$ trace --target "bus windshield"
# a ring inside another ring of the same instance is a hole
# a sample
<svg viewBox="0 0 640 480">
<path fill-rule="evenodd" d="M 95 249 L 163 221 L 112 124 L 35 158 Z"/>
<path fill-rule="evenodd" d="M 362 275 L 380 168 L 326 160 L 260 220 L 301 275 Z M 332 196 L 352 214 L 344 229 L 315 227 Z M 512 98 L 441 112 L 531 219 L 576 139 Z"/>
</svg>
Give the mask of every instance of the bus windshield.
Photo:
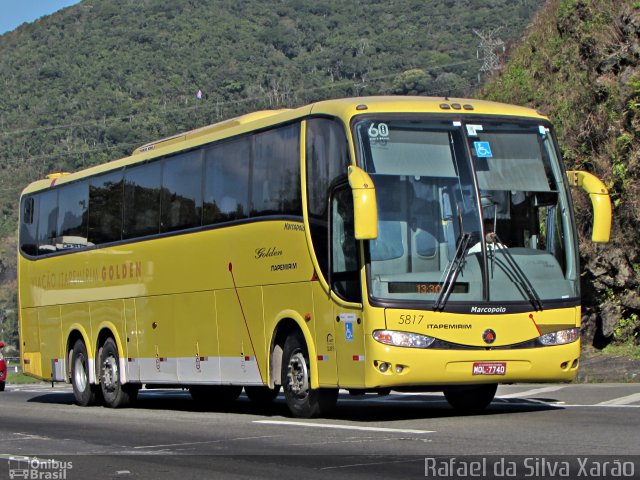
<svg viewBox="0 0 640 480">
<path fill-rule="evenodd" d="M 370 175 L 376 188 L 378 208 L 378 238 L 367 242 L 367 267 L 370 296 L 381 301 L 432 301 L 437 309 L 456 302 L 496 301 L 522 303 L 541 309 L 545 301 L 575 299 L 578 295 L 578 282 L 576 248 L 572 232 L 568 201 L 556 148 L 548 128 L 542 125 L 517 121 L 480 121 L 469 123 L 413 118 L 375 118 L 367 117 L 354 124 L 361 165 Z"/>
</svg>

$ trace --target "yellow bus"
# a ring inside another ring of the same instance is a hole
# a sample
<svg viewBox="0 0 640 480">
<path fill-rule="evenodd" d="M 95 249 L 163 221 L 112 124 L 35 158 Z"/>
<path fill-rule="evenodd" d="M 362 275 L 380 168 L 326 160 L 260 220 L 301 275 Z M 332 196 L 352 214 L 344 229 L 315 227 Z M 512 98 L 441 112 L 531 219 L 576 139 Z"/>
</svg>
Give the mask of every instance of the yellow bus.
<svg viewBox="0 0 640 480">
<path fill-rule="evenodd" d="M 252 401 L 271 402 L 281 390 L 294 417 L 320 416 L 335 405 L 340 387 L 356 393 L 401 390 L 443 391 L 452 407 L 476 411 L 490 404 L 499 383 L 569 381 L 575 377 L 579 365 L 581 325 L 577 239 L 568 187 L 580 186 L 590 194 L 594 210 L 593 241 L 608 241 L 612 211 L 607 190 L 597 178 L 585 172 L 565 172 L 549 120 L 532 109 L 477 100 L 416 97 L 367 97 L 323 101 L 297 109 L 256 112 L 145 145 L 128 157 L 71 174 L 54 174 L 27 187 L 21 197 L 19 256 L 20 347 L 24 372 L 37 378 L 71 383 L 77 403 L 122 407 L 135 399 L 141 387 L 187 387 L 196 400 L 224 403 L 238 398 L 243 388 Z"/>
</svg>

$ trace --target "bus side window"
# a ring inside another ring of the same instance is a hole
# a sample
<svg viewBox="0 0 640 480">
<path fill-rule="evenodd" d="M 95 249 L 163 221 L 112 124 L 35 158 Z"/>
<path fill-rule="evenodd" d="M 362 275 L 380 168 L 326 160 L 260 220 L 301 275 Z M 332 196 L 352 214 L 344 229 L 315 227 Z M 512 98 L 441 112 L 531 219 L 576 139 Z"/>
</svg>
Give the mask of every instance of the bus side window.
<svg viewBox="0 0 640 480">
<path fill-rule="evenodd" d="M 88 214 L 89 219 L 88 230 L 88 241 L 92 244 L 102 244 L 121 240 L 122 236 L 123 192 L 123 173 L 120 171 L 99 176 L 95 178 L 91 179 L 89 190 L 89 202 L 90 206 Z"/>
<path fill-rule="evenodd" d="M 306 182 L 310 233 L 316 258 L 322 275 L 328 280 L 329 266 L 328 237 L 329 233 L 329 196 L 337 178 L 345 176 L 350 163 L 348 143 L 343 126 L 336 121 L 324 118 L 307 119 L 306 132 Z"/>
<path fill-rule="evenodd" d="M 59 210 L 57 230 L 57 249 L 62 250 L 70 248 L 80 248 L 87 245 L 88 225 L 88 198 L 89 194 L 88 183 L 85 181 L 84 181 L 61 187 L 59 191 Z"/>
<path fill-rule="evenodd" d="M 250 166 L 251 144 L 250 137 L 244 137 L 239 139 L 229 141 L 214 145 L 206 151 L 203 210 L 203 225 L 214 224 L 229 221 L 247 219 L 249 210 L 248 175 Z"/>
<path fill-rule="evenodd" d="M 21 230 L 20 235 L 21 249 L 24 254 L 36 256 L 38 254 L 37 241 L 37 225 L 34 221 L 36 210 L 38 203 L 38 196 L 23 198 Z"/>
<path fill-rule="evenodd" d="M 253 138 L 253 159 L 251 176 L 251 216 L 272 215 L 302 215 L 302 201 L 301 197 L 299 141 L 300 123 L 257 134 Z"/>
<path fill-rule="evenodd" d="M 45 192 L 39 195 L 40 205 L 38 217 L 38 228 L 37 232 L 38 246 L 38 254 L 43 255 L 55 252 L 56 248 L 57 225 L 58 211 L 58 190 L 54 189 Z"/>
<path fill-rule="evenodd" d="M 202 213 L 202 188 L 203 150 L 192 152 L 167 159 L 164 164 L 163 173 L 161 201 L 161 233 L 200 226 Z"/>
<path fill-rule="evenodd" d="M 160 215 L 161 162 L 156 162 L 125 170 L 124 182 L 124 209 L 123 238 L 135 238 L 159 233 Z"/>
</svg>

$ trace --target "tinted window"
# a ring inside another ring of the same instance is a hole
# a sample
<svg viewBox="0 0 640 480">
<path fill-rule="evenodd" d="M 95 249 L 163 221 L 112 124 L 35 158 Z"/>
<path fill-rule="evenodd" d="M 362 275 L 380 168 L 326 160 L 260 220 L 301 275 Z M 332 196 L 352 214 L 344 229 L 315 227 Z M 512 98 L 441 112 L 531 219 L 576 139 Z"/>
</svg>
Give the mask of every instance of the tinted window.
<svg viewBox="0 0 640 480">
<path fill-rule="evenodd" d="M 198 227 L 203 225 L 246 219 L 250 216 L 277 215 L 302 215 L 300 176 L 300 123 L 208 146 L 195 151 L 101 175 L 24 199 L 22 207 L 21 248 L 26 253 L 35 255 L 63 249 L 102 244 L 128 239 Z"/>
<path fill-rule="evenodd" d="M 123 185 L 122 180 L 123 176 L 122 172 L 115 172 L 91 179 L 89 189 L 89 243 L 96 244 L 106 243 L 121 240 L 122 231 Z"/>
<path fill-rule="evenodd" d="M 306 148 L 307 189 L 310 231 L 317 259 L 322 272 L 327 279 L 328 271 L 328 226 L 329 216 L 328 205 L 331 188 L 334 186 L 336 179 L 342 176 L 346 176 L 349 163 L 348 145 L 344 130 L 340 123 L 327 119 L 312 119 L 307 121 Z"/>
<path fill-rule="evenodd" d="M 159 233 L 160 208 L 161 162 L 156 162 L 125 170 L 124 179 L 124 212 L 123 239 L 132 238 L 155 234 Z"/>
<path fill-rule="evenodd" d="M 58 204 L 58 190 L 52 190 L 39 195 L 38 230 L 38 254 L 42 255 L 56 251 L 56 243 Z"/>
<path fill-rule="evenodd" d="M 21 218 L 20 242 L 22 251 L 29 255 L 38 255 L 37 242 L 37 222 L 35 221 L 36 217 L 38 203 L 38 197 L 36 196 L 24 198 L 22 201 Z"/>
<path fill-rule="evenodd" d="M 59 211 L 57 228 L 59 240 L 58 249 L 75 248 L 87 246 L 89 189 L 87 182 L 81 182 L 61 187 L 59 191 Z"/>
<path fill-rule="evenodd" d="M 203 224 L 210 224 L 227 221 L 247 218 L 249 210 L 249 196 L 248 192 L 250 157 L 251 150 L 250 137 L 239 139 L 212 146 L 206 152 Z"/>
<path fill-rule="evenodd" d="M 202 171 L 203 165 L 202 150 L 167 159 L 164 163 L 161 215 L 161 231 L 163 232 L 200 226 L 202 210 Z"/>
<path fill-rule="evenodd" d="M 258 134 L 254 136 L 254 151 L 252 168 L 251 203 L 251 216 L 275 214 L 301 215 L 302 206 L 300 184 L 299 139 L 299 125 L 297 124 Z"/>
<path fill-rule="evenodd" d="M 351 189 L 346 185 L 336 190 L 332 200 L 332 228 L 331 235 L 332 239 L 331 270 L 332 287 L 337 294 L 346 300 L 357 302 L 361 301 L 358 261 L 357 254 L 357 242 L 354 235 L 354 218 L 353 195 Z"/>
</svg>

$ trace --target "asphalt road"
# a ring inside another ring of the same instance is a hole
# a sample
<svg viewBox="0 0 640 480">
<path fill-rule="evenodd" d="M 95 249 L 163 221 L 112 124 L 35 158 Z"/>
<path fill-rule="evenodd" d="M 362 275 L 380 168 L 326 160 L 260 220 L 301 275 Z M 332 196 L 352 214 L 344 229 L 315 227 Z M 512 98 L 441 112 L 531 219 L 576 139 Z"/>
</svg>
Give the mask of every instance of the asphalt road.
<svg viewBox="0 0 640 480">
<path fill-rule="evenodd" d="M 625 467 L 628 474 L 633 466 L 633 479 L 640 477 L 640 384 L 550 384 L 501 386 L 495 400 L 483 415 L 456 415 L 440 394 L 404 394 L 351 396 L 341 392 L 336 412 L 329 418 L 306 420 L 289 418 L 282 394 L 270 407 L 257 407 L 244 396 L 224 409 L 209 409 L 198 406 L 187 393 L 179 390 L 143 390 L 134 408 L 114 410 L 101 407 L 82 408 L 74 405 L 70 387 L 41 385 L 9 386 L 0 396 L 0 459 L 0 478 L 129 479 L 288 478 L 304 480 L 322 478 L 426 478 L 453 478 L 471 474 L 473 466 L 484 468 L 478 478 L 505 478 L 516 472 L 518 477 L 556 478 L 562 476 L 564 465 L 575 479 L 587 470 L 586 458 L 600 469 L 604 460 Z"/>
</svg>

